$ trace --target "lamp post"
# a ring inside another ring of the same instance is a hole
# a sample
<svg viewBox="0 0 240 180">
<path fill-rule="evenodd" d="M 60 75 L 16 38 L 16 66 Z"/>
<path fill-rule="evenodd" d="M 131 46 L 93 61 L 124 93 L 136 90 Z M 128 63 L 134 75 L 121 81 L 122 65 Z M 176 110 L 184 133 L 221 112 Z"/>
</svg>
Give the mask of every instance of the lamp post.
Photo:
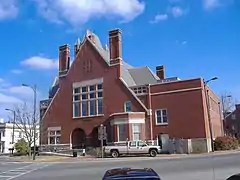
<svg viewBox="0 0 240 180">
<path fill-rule="evenodd" d="M 207 108 L 207 112 L 209 127 L 210 135 L 211 143 L 211 147 L 213 153 L 214 151 L 214 146 L 213 135 L 212 126 L 210 114 L 209 98 L 208 91 L 206 88 L 206 87 L 209 82 L 219 79 L 216 77 L 214 77 L 206 81 L 204 79 L 204 90 L 206 102 Z"/>
<path fill-rule="evenodd" d="M 33 118 L 33 147 L 34 145 L 33 150 L 33 160 L 35 160 L 36 156 L 36 107 L 37 91 L 37 87 L 36 85 L 32 86 L 26 84 L 22 84 L 22 86 L 31 88 L 33 90 L 34 94 L 34 103 Z"/>
<path fill-rule="evenodd" d="M 16 112 L 14 110 L 10 109 L 4 109 L 7 111 L 11 111 L 13 114 L 14 115 L 13 120 L 13 127 L 12 131 L 13 129 L 12 136 L 12 144 L 14 144 L 14 138 L 15 134 L 14 136 L 15 132 L 15 128 L 16 118 Z"/>
</svg>

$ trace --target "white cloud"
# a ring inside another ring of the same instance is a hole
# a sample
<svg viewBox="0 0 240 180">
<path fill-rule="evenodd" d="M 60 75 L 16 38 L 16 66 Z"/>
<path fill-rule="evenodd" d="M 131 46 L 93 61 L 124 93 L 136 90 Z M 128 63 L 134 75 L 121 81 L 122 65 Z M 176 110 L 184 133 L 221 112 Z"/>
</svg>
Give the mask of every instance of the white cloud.
<svg viewBox="0 0 240 180">
<path fill-rule="evenodd" d="M 176 44 L 181 45 L 186 45 L 187 43 L 187 41 L 186 40 L 182 41 L 176 40 L 176 42 L 175 40 Z"/>
<path fill-rule="evenodd" d="M 157 23 L 161 21 L 166 21 L 168 19 L 168 15 L 166 14 L 158 14 L 153 18 L 155 19 L 149 22 L 152 23 Z"/>
<path fill-rule="evenodd" d="M 17 0 L 0 0 L 0 20 L 16 17 L 18 13 Z"/>
<path fill-rule="evenodd" d="M 51 59 L 39 56 L 35 56 L 31 57 L 21 62 L 21 65 L 27 66 L 28 67 L 36 69 L 48 70 L 53 69 L 57 69 L 58 67 L 58 60 Z"/>
<path fill-rule="evenodd" d="M 203 3 L 204 9 L 209 10 L 209 9 L 213 9 L 220 6 L 220 1 L 218 0 L 203 0 Z"/>
<path fill-rule="evenodd" d="M 172 15 L 176 18 L 184 15 L 185 13 L 185 11 L 180 7 L 179 7 L 175 6 L 177 7 L 172 7 L 171 10 Z"/>
<path fill-rule="evenodd" d="M 10 73 L 17 74 L 22 74 L 24 72 L 18 69 L 14 69 L 10 71 L 12 72 Z"/>
<path fill-rule="evenodd" d="M 106 17 L 107 18 L 118 17 L 125 21 L 131 21 L 143 12 L 145 8 L 145 3 L 140 0 L 56 0 L 33 0 L 37 3 L 40 15 L 52 22 L 59 23 L 68 22 L 75 26 L 83 24 L 87 22 L 91 19 L 96 18 Z"/>
<path fill-rule="evenodd" d="M 9 93 L 18 95 L 27 96 L 33 96 L 33 92 L 32 89 L 26 87 L 20 86 L 12 86 L 14 87 L 10 87 L 8 90 Z"/>
<path fill-rule="evenodd" d="M 23 102 L 21 100 L 13 96 L 2 94 L 4 93 L 0 93 L 0 103 L 18 103 Z"/>
</svg>

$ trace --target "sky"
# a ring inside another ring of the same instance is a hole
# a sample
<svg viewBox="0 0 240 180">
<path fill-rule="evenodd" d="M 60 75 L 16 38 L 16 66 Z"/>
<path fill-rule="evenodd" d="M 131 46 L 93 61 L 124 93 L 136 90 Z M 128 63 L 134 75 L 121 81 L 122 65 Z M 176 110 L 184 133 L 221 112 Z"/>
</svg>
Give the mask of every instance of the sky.
<svg viewBox="0 0 240 180">
<path fill-rule="evenodd" d="M 0 118 L 6 119 L 9 114 L 4 108 L 10 108 L 17 103 L 33 101 L 33 91 L 29 88 L 21 86 L 22 82 L 31 86 L 37 84 L 38 100 L 47 98 L 49 88 L 58 72 L 58 46 L 65 44 L 70 44 L 72 57 L 74 44 L 79 36 L 81 41 L 87 29 L 91 30 L 100 37 L 102 44 L 108 44 L 108 30 L 120 28 L 123 34 L 123 59 L 135 67 L 148 65 L 154 72 L 157 65 L 164 65 L 167 77 L 178 77 L 182 79 L 202 77 L 208 79 L 217 76 L 218 80 L 211 82 L 210 87 L 219 95 L 226 92 L 232 94 L 235 98 L 240 99 L 239 67 L 240 63 L 240 1 L 236 0 L 110 0 L 30 0 L 26 1 L 14 0 L 0 0 L 0 63 Z"/>
</svg>

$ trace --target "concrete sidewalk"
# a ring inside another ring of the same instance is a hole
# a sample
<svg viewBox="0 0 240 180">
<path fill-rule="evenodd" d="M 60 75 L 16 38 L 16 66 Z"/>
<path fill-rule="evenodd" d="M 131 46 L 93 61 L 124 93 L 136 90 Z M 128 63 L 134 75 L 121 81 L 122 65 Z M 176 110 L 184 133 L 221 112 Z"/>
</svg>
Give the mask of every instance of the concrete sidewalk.
<svg viewBox="0 0 240 180">
<path fill-rule="evenodd" d="M 96 162 L 107 161 L 125 161 L 130 159 L 135 160 L 143 160 L 162 159 L 168 159 L 187 158 L 195 158 L 202 157 L 219 156 L 233 154 L 240 153 L 240 150 L 233 150 L 229 151 L 218 151 L 209 153 L 195 154 L 161 154 L 156 157 L 142 156 L 137 156 L 131 157 L 127 156 L 116 158 L 107 157 L 105 158 L 97 158 L 90 156 L 71 157 L 57 156 L 53 155 L 49 156 L 36 156 L 36 160 L 29 159 L 29 157 L 27 156 L 23 156 L 7 157 L 6 161 L 13 162 L 44 162 L 63 163 L 73 162 L 86 161 L 92 161 Z"/>
</svg>

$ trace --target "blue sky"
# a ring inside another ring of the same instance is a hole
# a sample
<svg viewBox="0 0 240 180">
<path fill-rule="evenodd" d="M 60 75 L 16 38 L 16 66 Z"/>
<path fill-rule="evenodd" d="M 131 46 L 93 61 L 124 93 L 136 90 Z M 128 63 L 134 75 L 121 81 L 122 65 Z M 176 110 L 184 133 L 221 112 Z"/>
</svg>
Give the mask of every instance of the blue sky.
<svg viewBox="0 0 240 180">
<path fill-rule="evenodd" d="M 214 76 L 219 77 L 217 81 L 211 82 L 211 87 L 219 94 L 226 92 L 232 93 L 233 97 L 240 98 L 239 68 L 240 48 L 240 3 L 236 0 L 110 0 L 31 0 L 27 1 L 11 0 L 0 0 L 0 35 L 1 45 L 0 52 L 1 56 L 0 77 L 0 117 L 8 117 L 4 109 L 11 107 L 13 103 L 24 101 L 31 102 L 33 94 L 31 90 L 20 86 L 23 82 L 32 85 L 36 83 L 38 87 L 38 95 L 39 99 L 47 97 L 48 89 L 57 73 L 58 61 L 58 47 L 66 43 L 70 44 L 72 52 L 77 37 L 83 38 L 86 29 L 90 29 L 99 36 L 103 44 L 108 43 L 108 30 L 115 28 L 121 28 L 123 32 L 123 52 L 124 60 L 134 66 L 149 65 L 155 72 L 155 66 L 165 64 L 167 77 L 176 76 L 182 79 L 198 77 L 210 78 Z"/>
</svg>

